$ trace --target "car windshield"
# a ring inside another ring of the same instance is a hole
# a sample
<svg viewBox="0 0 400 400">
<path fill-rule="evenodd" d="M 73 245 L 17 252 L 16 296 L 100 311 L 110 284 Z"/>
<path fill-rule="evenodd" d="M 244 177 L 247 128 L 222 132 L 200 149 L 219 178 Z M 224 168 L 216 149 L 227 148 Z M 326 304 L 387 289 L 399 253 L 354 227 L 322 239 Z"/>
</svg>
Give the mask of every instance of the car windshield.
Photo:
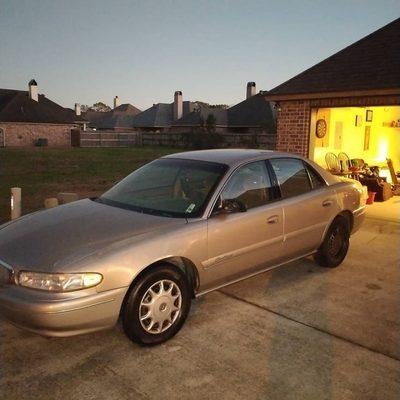
<svg viewBox="0 0 400 400">
<path fill-rule="evenodd" d="M 215 188 L 226 171 L 228 167 L 223 164 L 200 161 L 166 158 L 156 160 L 138 169 L 128 176 L 97 199 L 99 202 L 144 213 L 170 217 L 180 217 L 191 218 L 200 216 Z"/>
</svg>

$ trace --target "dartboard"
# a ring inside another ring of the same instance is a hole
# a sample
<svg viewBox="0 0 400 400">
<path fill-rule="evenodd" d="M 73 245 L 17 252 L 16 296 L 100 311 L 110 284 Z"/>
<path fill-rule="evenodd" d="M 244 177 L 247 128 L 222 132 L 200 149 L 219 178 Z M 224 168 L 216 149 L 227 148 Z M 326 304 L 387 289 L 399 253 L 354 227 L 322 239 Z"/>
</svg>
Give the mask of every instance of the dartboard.
<svg viewBox="0 0 400 400">
<path fill-rule="evenodd" d="M 325 120 L 323 119 L 318 119 L 316 123 L 316 135 L 318 138 L 322 138 L 326 135 L 327 131 L 327 125 Z"/>
</svg>

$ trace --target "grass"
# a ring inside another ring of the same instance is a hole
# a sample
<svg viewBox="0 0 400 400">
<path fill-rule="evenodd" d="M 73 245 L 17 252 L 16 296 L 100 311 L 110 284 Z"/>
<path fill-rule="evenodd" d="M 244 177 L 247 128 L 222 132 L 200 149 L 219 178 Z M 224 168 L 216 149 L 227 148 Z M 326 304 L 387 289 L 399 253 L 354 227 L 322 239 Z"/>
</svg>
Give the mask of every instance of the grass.
<svg viewBox="0 0 400 400">
<path fill-rule="evenodd" d="M 56 197 L 58 192 L 77 192 L 81 198 L 95 196 L 109 188 L 114 183 L 145 163 L 161 156 L 175 152 L 180 150 L 163 147 L 139 147 L 135 148 L 73 148 L 63 149 L 41 148 L 6 148 L 0 149 L 0 224 L 10 219 L 10 187 L 22 187 L 22 214 L 43 208 L 45 198 Z"/>
</svg>

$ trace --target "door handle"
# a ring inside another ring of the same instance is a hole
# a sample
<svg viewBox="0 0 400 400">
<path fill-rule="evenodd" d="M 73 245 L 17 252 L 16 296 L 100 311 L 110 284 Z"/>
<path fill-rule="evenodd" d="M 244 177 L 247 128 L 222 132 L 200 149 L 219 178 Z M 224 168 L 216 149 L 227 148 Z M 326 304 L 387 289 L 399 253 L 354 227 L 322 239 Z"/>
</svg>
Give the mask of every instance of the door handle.
<svg viewBox="0 0 400 400">
<path fill-rule="evenodd" d="M 278 222 L 278 220 L 279 220 L 277 215 L 273 215 L 275 216 L 272 216 L 267 219 L 267 223 L 269 224 L 273 224 Z"/>
<path fill-rule="evenodd" d="M 325 200 L 324 202 L 323 200 L 322 206 L 324 207 L 328 207 L 332 205 L 333 203 L 333 201 L 331 200 Z"/>
</svg>

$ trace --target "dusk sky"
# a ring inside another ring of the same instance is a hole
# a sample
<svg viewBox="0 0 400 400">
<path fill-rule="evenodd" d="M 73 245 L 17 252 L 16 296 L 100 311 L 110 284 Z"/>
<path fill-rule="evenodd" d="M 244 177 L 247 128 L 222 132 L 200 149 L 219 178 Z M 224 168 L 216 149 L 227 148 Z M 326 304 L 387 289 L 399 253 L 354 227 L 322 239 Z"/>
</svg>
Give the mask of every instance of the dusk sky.
<svg viewBox="0 0 400 400">
<path fill-rule="evenodd" d="M 75 102 L 90 105 L 99 100 L 111 105 L 114 96 L 119 95 L 123 104 L 129 102 L 142 109 L 159 102 L 172 102 L 174 90 L 183 90 L 184 100 L 198 100 L 214 103 L 234 104 L 244 99 L 246 81 L 256 81 L 258 90 L 268 90 L 330 55 L 400 16 L 400 0 L 330 1 L 189 1 L 118 1 L 0 0 L 0 87 L 25 90 L 30 79 L 35 78 L 39 85 L 39 92 L 64 106 L 72 107 Z"/>
</svg>

